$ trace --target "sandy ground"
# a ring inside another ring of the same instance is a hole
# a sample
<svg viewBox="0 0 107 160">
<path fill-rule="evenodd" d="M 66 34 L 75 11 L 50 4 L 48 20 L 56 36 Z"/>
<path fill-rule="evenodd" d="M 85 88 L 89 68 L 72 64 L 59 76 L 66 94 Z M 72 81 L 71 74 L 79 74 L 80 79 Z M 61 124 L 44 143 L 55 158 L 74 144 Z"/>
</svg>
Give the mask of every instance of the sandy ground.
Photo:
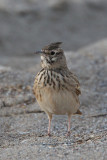
<svg viewBox="0 0 107 160">
<path fill-rule="evenodd" d="M 0 111 L 0 160 L 19 160 L 17 159 L 26 160 L 48 160 L 52 159 L 71 160 L 106 160 L 107 154 L 107 87 L 107 51 L 107 39 L 106 39 L 80 49 L 76 52 L 66 52 L 67 62 L 70 69 L 77 74 L 80 81 L 81 85 L 82 94 L 80 98 L 81 104 L 80 109 L 83 113 L 82 116 L 72 116 L 71 136 L 69 137 L 66 136 L 67 128 L 67 116 L 54 116 L 53 118 L 51 132 L 52 130 L 52 136 L 48 138 L 47 133 L 48 120 L 45 113 L 41 111 L 36 101 L 32 92 L 32 88 L 35 75 L 40 68 L 39 63 L 39 55 L 37 58 L 36 56 L 37 64 L 34 57 L 26 58 L 14 57 L 13 59 L 9 58 L 0 59 L 0 64 L 2 64 L 0 67 Z M 7 63 L 8 67 L 5 65 L 3 65 Z M 14 60 L 11 64 L 11 62 L 14 58 Z"/>
</svg>

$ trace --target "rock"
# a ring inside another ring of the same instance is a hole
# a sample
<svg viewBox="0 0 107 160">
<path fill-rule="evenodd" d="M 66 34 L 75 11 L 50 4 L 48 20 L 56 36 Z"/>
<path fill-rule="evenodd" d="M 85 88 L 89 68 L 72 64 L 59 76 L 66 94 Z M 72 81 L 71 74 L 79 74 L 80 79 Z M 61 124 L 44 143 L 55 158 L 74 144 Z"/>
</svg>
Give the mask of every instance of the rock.
<svg viewBox="0 0 107 160">
<path fill-rule="evenodd" d="M 12 69 L 10 67 L 0 66 L 0 74 L 2 72 L 9 71 Z"/>
</svg>

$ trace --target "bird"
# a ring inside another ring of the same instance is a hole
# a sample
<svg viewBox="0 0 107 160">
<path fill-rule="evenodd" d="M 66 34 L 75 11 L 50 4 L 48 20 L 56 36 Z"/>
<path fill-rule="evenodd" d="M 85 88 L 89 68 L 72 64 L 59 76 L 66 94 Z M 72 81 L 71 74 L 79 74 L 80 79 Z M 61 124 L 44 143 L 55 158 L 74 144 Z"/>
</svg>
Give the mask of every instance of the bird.
<svg viewBox="0 0 107 160">
<path fill-rule="evenodd" d="M 40 72 L 38 72 L 35 78 L 33 89 L 34 94 L 39 105 L 41 109 L 42 110 L 47 114 L 49 121 L 48 129 L 48 133 L 49 137 L 51 135 L 50 131 L 52 118 L 54 114 L 57 115 L 63 115 L 67 114 L 68 116 L 68 128 L 67 135 L 69 136 L 71 132 L 71 116 L 74 114 L 80 114 L 81 116 L 82 112 L 79 110 L 80 104 L 79 97 L 80 93 L 81 95 L 80 84 L 76 75 L 70 71 L 68 67 L 67 68 L 67 63 L 65 55 L 63 50 L 61 47 L 62 42 L 56 42 L 54 43 L 50 43 L 50 44 L 43 47 L 40 51 L 36 51 L 36 54 L 40 54 L 41 60 L 41 68 Z"/>
</svg>

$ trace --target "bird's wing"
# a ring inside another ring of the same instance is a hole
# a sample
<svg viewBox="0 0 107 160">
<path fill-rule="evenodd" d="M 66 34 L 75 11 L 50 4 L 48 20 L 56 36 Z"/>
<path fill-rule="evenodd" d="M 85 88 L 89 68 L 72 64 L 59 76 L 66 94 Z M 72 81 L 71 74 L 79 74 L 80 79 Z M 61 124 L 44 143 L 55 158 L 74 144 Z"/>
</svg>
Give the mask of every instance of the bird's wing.
<svg viewBox="0 0 107 160">
<path fill-rule="evenodd" d="M 72 73 L 70 75 L 73 80 L 74 78 L 75 84 L 74 82 L 76 94 L 79 95 L 81 94 L 80 85 L 79 80 L 78 82 L 77 76 Z"/>
<path fill-rule="evenodd" d="M 75 76 L 72 72 L 68 72 L 70 73 L 66 75 L 68 76 L 64 77 L 64 78 L 66 82 L 67 86 L 68 87 L 70 87 L 68 89 L 74 92 L 75 93 L 77 93 L 75 94 L 79 96 L 81 94 L 80 85 L 79 81 L 78 80 L 76 74 Z"/>
</svg>

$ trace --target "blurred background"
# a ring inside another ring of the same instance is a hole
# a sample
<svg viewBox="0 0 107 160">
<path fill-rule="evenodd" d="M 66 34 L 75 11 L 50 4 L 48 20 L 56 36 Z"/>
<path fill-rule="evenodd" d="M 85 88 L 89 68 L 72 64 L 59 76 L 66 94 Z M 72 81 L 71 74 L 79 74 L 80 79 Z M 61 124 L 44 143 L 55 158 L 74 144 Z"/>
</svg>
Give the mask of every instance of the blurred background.
<svg viewBox="0 0 107 160">
<path fill-rule="evenodd" d="M 0 57 L 7 56 L 32 56 L 34 51 L 39 49 L 43 46 L 49 43 L 57 41 L 62 41 L 64 49 L 68 51 L 70 50 L 75 51 L 82 47 L 86 45 L 91 44 L 107 37 L 107 0 L 0 0 Z"/>
</svg>

